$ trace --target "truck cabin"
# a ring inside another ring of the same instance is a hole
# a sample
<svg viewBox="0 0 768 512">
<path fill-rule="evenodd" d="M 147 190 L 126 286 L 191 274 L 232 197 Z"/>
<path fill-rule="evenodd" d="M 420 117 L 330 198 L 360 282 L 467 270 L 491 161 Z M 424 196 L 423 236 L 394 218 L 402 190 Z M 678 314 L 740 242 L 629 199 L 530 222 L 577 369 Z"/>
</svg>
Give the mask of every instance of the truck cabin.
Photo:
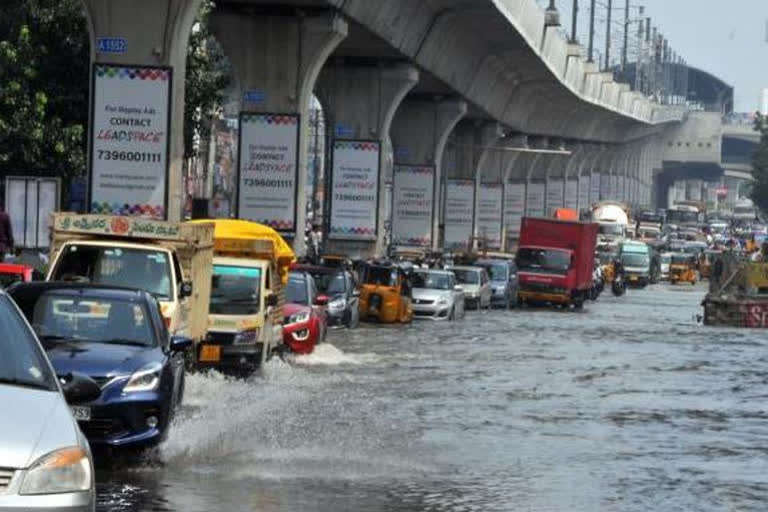
<svg viewBox="0 0 768 512">
<path fill-rule="evenodd" d="M 598 222 L 598 234 L 604 237 L 619 238 L 623 238 L 626 233 L 626 227 L 622 224 L 610 222 Z"/>
<path fill-rule="evenodd" d="M 182 273 L 178 262 L 174 259 L 169 251 L 158 248 L 128 244 L 72 242 L 64 245 L 49 276 L 48 281 L 62 281 L 90 283 L 135 288 L 147 291 L 162 301 L 170 301 L 177 296 L 185 296 L 186 290 L 181 285 Z"/>
<path fill-rule="evenodd" d="M 520 247 L 517 253 L 516 264 L 519 272 L 523 272 L 566 275 L 573 265 L 573 252 L 566 249 L 560 249 L 540 247 Z"/>
<path fill-rule="evenodd" d="M 620 261 L 625 268 L 640 268 L 647 269 L 650 265 L 650 258 L 648 252 L 634 251 L 623 251 L 620 257 Z"/>
</svg>

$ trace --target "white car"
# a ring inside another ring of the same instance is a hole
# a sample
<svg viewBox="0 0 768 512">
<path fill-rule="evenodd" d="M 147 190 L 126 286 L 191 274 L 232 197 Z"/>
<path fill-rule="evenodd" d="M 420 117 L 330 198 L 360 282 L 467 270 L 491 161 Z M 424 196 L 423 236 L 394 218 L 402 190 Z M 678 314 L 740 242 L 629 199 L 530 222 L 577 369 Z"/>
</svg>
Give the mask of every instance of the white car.
<svg viewBox="0 0 768 512">
<path fill-rule="evenodd" d="M 66 376 L 66 384 L 62 387 L 33 331 L 11 299 L 0 291 L 0 328 L 3 334 L 0 340 L 0 350 L 3 355 L 0 365 L 0 409 L 6 414 L 0 426 L 0 512 L 8 510 L 92 512 L 95 507 L 94 470 L 88 442 L 81 432 L 67 403 L 82 403 L 98 398 L 101 391 L 96 382 L 83 375 L 73 374 Z"/>
<path fill-rule="evenodd" d="M 488 274 L 484 268 L 471 266 L 454 266 L 446 269 L 454 273 L 458 284 L 462 289 L 467 307 L 471 306 L 474 309 L 491 308 L 492 292 L 490 285 Z"/>
<path fill-rule="evenodd" d="M 440 270 L 420 270 L 413 271 L 410 278 L 413 287 L 412 294 L 412 306 L 414 318 L 422 318 L 438 320 L 453 320 L 464 317 L 465 311 L 465 302 L 463 290 L 457 285 L 455 276 L 452 272 Z"/>
</svg>

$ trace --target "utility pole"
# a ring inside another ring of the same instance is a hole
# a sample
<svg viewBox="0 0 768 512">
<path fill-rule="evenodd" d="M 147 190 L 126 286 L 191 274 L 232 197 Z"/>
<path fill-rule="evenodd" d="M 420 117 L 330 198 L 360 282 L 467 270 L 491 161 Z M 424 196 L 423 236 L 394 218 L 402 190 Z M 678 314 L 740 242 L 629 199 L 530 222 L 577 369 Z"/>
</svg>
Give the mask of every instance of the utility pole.
<svg viewBox="0 0 768 512">
<path fill-rule="evenodd" d="M 578 12 L 579 8 L 578 4 L 578 0 L 573 0 L 572 18 L 571 43 L 576 45 L 578 41 L 577 36 L 577 30 Z"/>
<path fill-rule="evenodd" d="M 589 39 L 588 54 L 588 62 L 594 62 L 594 32 L 595 14 L 595 10 L 596 0 L 591 0 L 590 17 Z"/>
<path fill-rule="evenodd" d="M 612 4 L 613 0 L 608 0 L 607 9 L 606 37 L 605 62 L 605 69 L 606 71 L 610 69 L 610 56 L 611 38 L 612 8 Z"/>
<path fill-rule="evenodd" d="M 629 18 L 630 14 L 630 0 L 625 0 L 625 8 L 624 29 L 624 33 L 622 55 L 622 73 L 626 73 L 627 62 L 628 58 L 628 44 L 629 38 L 628 38 L 630 22 Z"/>
</svg>

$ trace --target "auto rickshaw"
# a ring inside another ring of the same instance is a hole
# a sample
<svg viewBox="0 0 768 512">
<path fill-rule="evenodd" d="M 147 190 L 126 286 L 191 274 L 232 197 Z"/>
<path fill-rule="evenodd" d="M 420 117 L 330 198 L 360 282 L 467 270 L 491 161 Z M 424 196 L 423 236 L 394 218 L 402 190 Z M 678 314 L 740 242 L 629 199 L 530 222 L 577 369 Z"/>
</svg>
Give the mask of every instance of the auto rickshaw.
<svg viewBox="0 0 768 512">
<path fill-rule="evenodd" d="M 614 263 L 618 258 L 618 253 L 613 251 L 599 250 L 596 253 L 596 258 L 602 270 L 603 279 L 606 284 L 612 283 L 615 277 Z"/>
<path fill-rule="evenodd" d="M 710 279 L 712 272 L 712 268 L 714 261 L 722 255 L 722 251 L 716 250 L 708 250 L 701 254 L 699 265 L 699 271 L 701 279 Z"/>
<path fill-rule="evenodd" d="M 407 274 L 401 267 L 390 264 L 371 264 L 364 268 L 361 276 L 360 303 L 360 320 L 377 321 L 383 323 L 410 323 L 413 318 L 411 285 Z"/>
<path fill-rule="evenodd" d="M 688 254 L 680 253 L 682 254 L 673 254 L 671 258 L 669 273 L 669 279 L 671 284 L 684 283 L 688 282 L 695 286 L 697 281 L 696 262 L 695 256 Z"/>
</svg>

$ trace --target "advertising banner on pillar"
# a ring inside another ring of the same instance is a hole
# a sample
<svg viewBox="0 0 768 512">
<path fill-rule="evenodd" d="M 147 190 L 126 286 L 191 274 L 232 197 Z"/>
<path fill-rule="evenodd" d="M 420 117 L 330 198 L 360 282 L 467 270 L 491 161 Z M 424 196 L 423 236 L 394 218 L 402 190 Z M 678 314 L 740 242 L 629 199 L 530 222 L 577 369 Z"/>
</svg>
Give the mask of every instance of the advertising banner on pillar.
<svg viewBox="0 0 768 512">
<path fill-rule="evenodd" d="M 601 193 L 602 175 L 599 173 L 592 173 L 590 180 L 590 205 L 597 201 L 601 200 Z"/>
<path fill-rule="evenodd" d="M 570 209 L 578 209 L 579 191 L 579 183 L 577 179 L 568 179 L 565 184 L 565 190 L 564 207 Z"/>
<path fill-rule="evenodd" d="M 481 183 L 479 187 L 478 194 L 477 236 L 485 242 L 484 247 L 488 249 L 498 249 L 501 247 L 502 235 L 503 195 L 503 183 Z"/>
<path fill-rule="evenodd" d="M 472 235 L 474 214 L 475 183 L 471 180 L 450 180 L 446 182 L 445 201 L 445 228 L 444 243 L 446 249 L 468 249 Z"/>
<path fill-rule="evenodd" d="M 336 239 L 374 241 L 377 236 L 380 154 L 380 145 L 379 141 L 347 140 L 335 140 L 333 147 L 333 165 L 331 179 L 331 206 L 329 238 Z"/>
<path fill-rule="evenodd" d="M 564 192 L 565 183 L 563 179 L 555 178 L 550 180 L 547 182 L 546 197 L 546 209 L 549 213 L 554 209 L 563 208 Z"/>
<path fill-rule="evenodd" d="M 393 245 L 429 248 L 432 242 L 434 185 L 435 169 L 431 166 L 414 166 L 396 165 L 394 169 L 392 229 Z"/>
<path fill-rule="evenodd" d="M 299 116 L 292 114 L 268 114 L 242 112 L 240 117 L 239 165 L 238 169 L 237 218 L 262 223 L 282 232 L 294 232 L 296 225 L 296 204 L 298 169 Z"/>
<path fill-rule="evenodd" d="M 170 114 L 171 110 L 172 70 L 166 67 L 132 66 L 105 64 L 94 64 L 92 71 L 92 110 L 90 148 L 89 191 L 89 209 L 92 213 L 137 216 L 159 219 L 167 219 Z"/>
<path fill-rule="evenodd" d="M 546 184 L 543 182 L 530 182 L 527 187 L 526 210 L 526 216 L 531 217 L 546 217 L 545 206 L 545 190 Z"/>
<path fill-rule="evenodd" d="M 525 183 L 507 183 L 504 195 L 504 223 L 508 239 L 518 239 L 520 233 L 521 221 L 525 214 L 525 209 L 526 187 Z"/>
<path fill-rule="evenodd" d="M 618 197 L 621 201 L 626 199 L 625 178 L 624 176 L 619 176 L 618 179 Z"/>
<path fill-rule="evenodd" d="M 587 209 L 591 207 L 590 196 L 590 175 L 582 175 L 578 181 L 579 210 Z"/>
</svg>

